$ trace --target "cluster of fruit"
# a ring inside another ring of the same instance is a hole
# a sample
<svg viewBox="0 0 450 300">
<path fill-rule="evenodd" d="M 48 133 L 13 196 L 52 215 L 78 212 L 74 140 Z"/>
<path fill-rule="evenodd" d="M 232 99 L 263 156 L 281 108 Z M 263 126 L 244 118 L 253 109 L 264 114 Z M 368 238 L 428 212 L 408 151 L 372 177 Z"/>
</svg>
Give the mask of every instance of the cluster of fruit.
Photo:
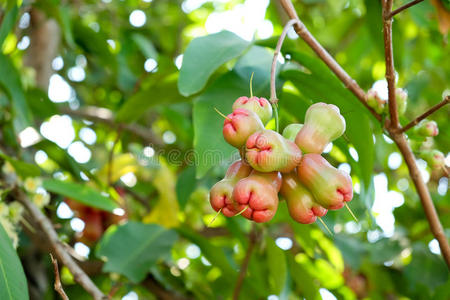
<svg viewBox="0 0 450 300">
<path fill-rule="evenodd" d="M 439 133 L 438 127 L 436 122 L 425 119 L 418 124 L 412 130 L 408 132 L 408 139 L 412 150 L 425 160 L 430 168 L 436 170 L 445 168 L 445 156 L 441 151 L 432 148 L 432 143 L 427 143 L 425 142 Z M 367 94 L 367 104 L 371 107 L 378 113 L 383 114 L 388 114 L 388 109 L 387 100 L 382 98 L 375 89 L 370 89 Z M 401 88 L 397 88 L 396 93 L 397 111 L 400 116 L 404 114 L 406 110 L 408 96 L 407 91 Z"/>
<path fill-rule="evenodd" d="M 333 167 L 321 154 L 329 143 L 341 136 L 345 130 L 345 121 L 337 107 L 331 104 L 317 103 L 310 106 L 306 113 L 304 124 L 291 124 L 285 128 L 282 135 L 275 131 L 266 129 L 264 125 L 272 118 L 272 107 L 267 99 L 255 97 L 240 97 L 233 104 L 233 112 L 224 118 L 223 135 L 227 142 L 238 149 L 242 159 L 234 162 L 229 168 L 224 179 L 216 183 L 210 190 L 210 203 L 214 210 L 228 217 L 242 214 L 245 218 L 258 222 L 266 222 L 272 219 L 277 210 L 279 201 L 278 192 L 286 200 L 290 216 L 298 222 L 305 224 L 313 223 L 317 218 L 325 215 L 328 209 L 341 209 L 346 202 L 351 200 L 353 195 L 351 177 L 346 173 Z"/>
</svg>

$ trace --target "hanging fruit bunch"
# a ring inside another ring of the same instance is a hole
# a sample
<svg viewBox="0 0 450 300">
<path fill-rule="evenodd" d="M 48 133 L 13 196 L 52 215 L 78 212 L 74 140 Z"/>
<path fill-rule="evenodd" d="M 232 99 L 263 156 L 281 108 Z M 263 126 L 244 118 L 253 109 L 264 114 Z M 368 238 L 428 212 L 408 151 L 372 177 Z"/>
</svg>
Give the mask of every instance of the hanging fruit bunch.
<svg viewBox="0 0 450 300">
<path fill-rule="evenodd" d="M 210 191 L 210 202 L 213 209 L 227 217 L 239 215 L 258 223 L 270 221 L 276 213 L 279 202 L 279 194 L 285 199 L 291 217 L 299 223 L 308 224 L 315 222 L 317 218 L 325 215 L 329 209 L 334 210 L 342 208 L 353 196 L 351 177 L 346 173 L 335 168 L 321 155 L 327 145 L 345 132 L 345 120 L 335 105 L 323 103 L 317 103 L 310 106 L 306 113 L 304 124 L 290 124 L 284 130 L 282 135 L 273 130 L 265 129 L 265 125 L 272 117 L 273 107 L 267 99 L 252 96 L 238 98 L 232 106 L 233 112 L 225 117 L 223 132 L 224 139 L 231 145 L 239 150 L 241 157 L 229 167 L 224 178 L 213 186 Z"/>
</svg>

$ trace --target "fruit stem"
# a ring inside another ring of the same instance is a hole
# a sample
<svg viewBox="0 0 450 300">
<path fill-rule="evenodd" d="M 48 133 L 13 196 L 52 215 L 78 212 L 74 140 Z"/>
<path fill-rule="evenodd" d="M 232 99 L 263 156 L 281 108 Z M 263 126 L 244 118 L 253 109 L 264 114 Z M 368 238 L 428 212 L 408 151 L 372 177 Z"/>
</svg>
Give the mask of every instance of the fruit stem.
<svg viewBox="0 0 450 300">
<path fill-rule="evenodd" d="M 347 203 L 348 202 L 345 202 L 345 206 L 353 218 L 358 224 L 359 221 L 358 220 L 352 211 Z"/>
<path fill-rule="evenodd" d="M 254 97 L 253 96 L 252 83 L 252 82 L 254 74 L 254 72 L 252 72 L 250 79 L 250 98 Z"/>
<path fill-rule="evenodd" d="M 219 209 L 219 210 L 215 215 L 212 220 L 208 223 L 207 227 L 211 227 L 210 226 L 215 220 L 221 212 L 222 210 L 222 208 Z"/>
<path fill-rule="evenodd" d="M 321 217 L 317 217 L 318 219 L 326 229 L 329 233 L 329 234 L 333 236 L 334 235 L 328 227 Z"/>
<path fill-rule="evenodd" d="M 247 204 L 244 209 L 239 212 L 235 215 L 233 216 L 239 216 L 240 215 L 247 210 L 249 206 Z"/>
<path fill-rule="evenodd" d="M 220 115 L 229 121 L 231 121 L 231 119 L 229 118 L 218 110 L 218 109 L 214 107 L 215 111 Z"/>
<path fill-rule="evenodd" d="M 278 107 L 277 103 L 273 103 L 272 106 L 274 111 L 275 121 L 275 126 L 276 132 L 279 132 L 279 120 L 278 111 Z"/>
</svg>

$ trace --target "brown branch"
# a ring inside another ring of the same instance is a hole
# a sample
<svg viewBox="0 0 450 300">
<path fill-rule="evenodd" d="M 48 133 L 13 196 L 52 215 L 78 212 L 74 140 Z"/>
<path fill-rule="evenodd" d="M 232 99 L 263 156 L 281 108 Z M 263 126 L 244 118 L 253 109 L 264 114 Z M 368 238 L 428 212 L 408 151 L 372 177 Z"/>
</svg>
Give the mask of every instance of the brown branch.
<svg viewBox="0 0 450 300">
<path fill-rule="evenodd" d="M 54 229 L 51 222 L 41 211 L 35 204 L 30 201 L 24 193 L 20 189 L 16 188 L 15 193 L 17 199 L 26 209 L 32 218 L 38 225 L 50 243 L 53 250 L 56 256 L 70 271 L 73 275 L 75 281 L 79 284 L 96 300 L 108 299 L 92 281 L 89 277 L 72 258 L 67 252 L 58 237 L 58 235 Z"/>
<path fill-rule="evenodd" d="M 99 107 L 90 106 L 86 106 L 77 110 L 73 110 L 67 107 L 60 108 L 61 113 L 63 113 L 73 117 L 81 118 L 95 122 L 102 123 L 112 127 L 116 127 L 117 126 L 143 139 L 147 143 L 157 147 L 163 147 L 164 143 L 161 138 L 154 133 L 151 129 L 135 124 L 131 124 L 121 123 L 117 124 L 114 118 L 112 111 L 108 109 Z"/>
<path fill-rule="evenodd" d="M 422 114 L 412 121 L 402 128 L 402 132 L 405 132 L 410 129 L 416 125 L 421 121 L 438 110 L 442 107 L 449 103 L 450 103 L 450 96 L 446 96 L 442 101 L 431 108 L 427 111 Z"/>
<path fill-rule="evenodd" d="M 404 134 L 403 133 L 393 132 L 391 129 L 390 134 L 403 156 L 408 167 L 410 176 L 413 181 L 420 199 L 432 233 L 438 242 L 439 243 L 442 255 L 449 269 L 450 269 L 450 248 L 445 233 L 441 224 L 428 189 L 421 175 L 414 156 Z"/>
<path fill-rule="evenodd" d="M 58 264 L 57 260 L 50 254 L 50 257 L 53 264 L 55 276 L 55 280 L 54 287 L 55 291 L 60 295 L 63 300 L 70 300 L 63 289 L 60 278 Z"/>
<path fill-rule="evenodd" d="M 249 244 L 243 261 L 240 270 L 236 283 L 233 293 L 233 300 L 238 300 L 241 289 L 246 275 L 251 256 L 255 246 L 256 246 L 258 239 L 259 239 L 256 225 L 252 223 L 252 229 L 249 235 Z"/>
<path fill-rule="evenodd" d="M 383 31 L 385 51 L 386 77 L 387 82 L 388 86 L 388 101 L 390 117 L 390 122 L 389 126 L 393 128 L 399 128 L 399 123 L 398 112 L 397 108 L 395 88 L 395 72 L 393 55 L 392 34 L 392 19 L 388 17 L 392 8 L 393 0 L 383 0 Z"/>
<path fill-rule="evenodd" d="M 366 102 L 366 95 L 363 89 L 358 85 L 356 81 L 349 76 L 346 72 L 334 59 L 323 47 L 314 37 L 308 30 L 299 18 L 290 0 L 280 0 L 283 7 L 290 19 L 296 19 L 298 22 L 293 26 L 296 32 L 310 47 L 319 57 L 330 69 L 358 99 L 370 112 L 378 121 L 382 120 L 381 116 L 374 111 Z"/>
<path fill-rule="evenodd" d="M 393 18 L 392 17 L 406 9 L 419 3 L 425 0 L 414 0 L 398 8 L 393 11 L 386 17 L 391 18 Z"/>
</svg>

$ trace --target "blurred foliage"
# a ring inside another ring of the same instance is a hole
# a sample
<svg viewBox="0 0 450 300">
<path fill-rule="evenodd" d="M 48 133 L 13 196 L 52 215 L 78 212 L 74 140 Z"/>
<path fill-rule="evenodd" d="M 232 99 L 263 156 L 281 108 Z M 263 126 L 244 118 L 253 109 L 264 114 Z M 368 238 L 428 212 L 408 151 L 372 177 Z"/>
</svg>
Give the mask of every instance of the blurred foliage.
<svg viewBox="0 0 450 300">
<path fill-rule="evenodd" d="M 224 141 L 221 132 L 223 119 L 214 108 L 228 115 L 235 98 L 249 94 L 249 77 L 254 72 L 253 89 L 254 95 L 268 97 L 270 68 L 274 48 L 286 17 L 276 1 L 270 1 L 264 17 L 273 27 L 272 38 L 258 31 L 251 41 L 229 31 L 217 32 L 211 24 L 220 14 L 236 32 L 246 27 L 245 23 L 232 26 L 236 20 L 226 13 L 265 1 L 120 0 L 84 1 L 43 0 L 7 0 L 0 3 L 0 162 L 2 166 L 0 212 L 0 267 L 6 268 L 7 276 L 0 271 L 0 299 L 25 299 L 24 276 L 7 236 L 19 236 L 17 252 L 24 268 L 31 299 L 58 299 L 53 287 L 53 269 L 45 248 L 36 244 L 36 233 L 30 229 L 27 219 L 14 219 L 13 195 L 8 187 L 13 181 L 25 190 L 54 223 L 62 241 L 76 248 L 86 244 L 88 262 L 102 266 L 90 274 L 97 285 L 107 294 L 112 290 L 114 300 L 134 291 L 140 299 L 156 299 L 164 293 L 173 299 L 228 299 L 232 296 L 242 262 L 250 245 L 251 223 L 241 217 L 227 219 L 220 216 L 208 227 L 215 214 L 208 203 L 208 189 L 223 176 L 226 169 L 239 154 Z M 282 299 L 327 299 L 327 290 L 339 299 L 450 299 L 450 284 L 448 270 L 437 249 L 404 161 L 393 163 L 398 152 L 376 121 L 302 41 L 290 34 L 282 50 L 286 61 L 280 62 L 277 81 L 281 128 L 292 122 L 302 122 L 307 106 L 320 101 L 337 104 L 346 119 L 348 129 L 325 156 L 335 166 L 350 167 L 356 195 L 350 204 L 360 222 L 356 224 L 345 210 L 331 211 L 322 219 L 336 233 L 331 237 L 321 224 L 301 225 L 292 221 L 283 202 L 272 222 L 257 226 L 258 236 L 241 292 L 241 299 L 266 299 L 270 294 Z M 446 33 L 449 1 L 425 1 L 394 17 L 394 55 L 399 86 L 408 90 L 409 104 L 401 122 L 405 124 L 450 93 L 450 54 Z M 317 39 L 365 90 L 384 77 L 385 70 L 380 0 L 305 0 L 293 2 L 300 17 Z M 448 237 L 450 233 L 450 201 L 447 179 L 441 170 L 433 170 L 420 160 L 420 164 Z M 430 116 L 439 126 L 439 135 L 426 140 L 422 147 L 438 149 L 448 156 L 450 145 L 449 111 L 445 108 Z M 61 273 L 63 287 L 71 299 L 89 299 L 89 295 L 74 283 L 72 274 L 63 266 Z M 40 44 L 47 20 L 55 22 L 59 34 L 50 37 L 57 49 Z M 132 14 L 145 15 L 144 24 L 133 26 Z M 50 76 L 50 90 L 38 85 L 43 76 Z M 75 214 L 64 216 L 58 212 L 67 204 Z M 69 129 L 62 126 L 60 115 L 70 116 Z M 254 16 L 251 12 L 238 18 L 241 22 Z M 84 222 L 84 228 L 74 230 L 79 219 Z M 53 66 L 50 75 L 40 63 Z M 78 155 L 88 152 L 88 159 L 84 161 Z M 67 91 L 65 100 L 54 99 Z M 61 138 L 70 139 L 67 145 L 60 144 Z M 57 58 L 46 56 L 55 49 Z M 53 126 L 53 136 L 44 129 Z M 408 1 L 394 2 L 394 8 Z"/>
</svg>

